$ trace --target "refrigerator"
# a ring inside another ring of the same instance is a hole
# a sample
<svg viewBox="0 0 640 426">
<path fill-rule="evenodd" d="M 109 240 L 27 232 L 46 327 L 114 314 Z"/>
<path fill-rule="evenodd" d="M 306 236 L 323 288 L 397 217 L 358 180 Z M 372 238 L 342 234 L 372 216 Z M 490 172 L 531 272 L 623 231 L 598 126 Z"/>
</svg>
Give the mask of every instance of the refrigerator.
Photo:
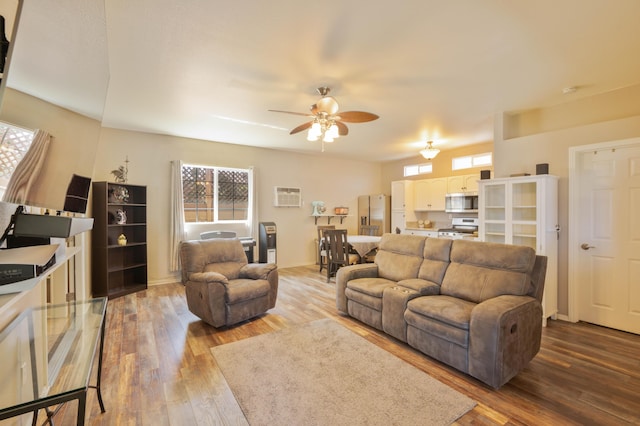
<svg viewBox="0 0 640 426">
<path fill-rule="evenodd" d="M 379 226 L 374 235 L 381 235 L 390 232 L 390 196 L 379 194 L 375 195 L 364 195 L 358 197 L 358 234 L 369 235 L 367 226 L 375 225 Z"/>
</svg>

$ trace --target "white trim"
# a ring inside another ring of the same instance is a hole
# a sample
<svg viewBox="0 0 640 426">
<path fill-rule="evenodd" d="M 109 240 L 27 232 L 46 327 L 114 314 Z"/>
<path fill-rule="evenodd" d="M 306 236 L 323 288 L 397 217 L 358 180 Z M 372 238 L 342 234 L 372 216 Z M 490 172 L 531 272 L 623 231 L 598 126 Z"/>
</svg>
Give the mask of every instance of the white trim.
<svg viewBox="0 0 640 426">
<path fill-rule="evenodd" d="M 579 189 L 579 184 L 576 165 L 579 158 L 582 154 L 596 150 L 616 148 L 631 146 L 640 146 L 640 137 L 579 146 L 569 148 L 569 187 L 568 242 L 568 321 L 575 322 L 579 321 L 578 294 L 579 283 L 577 283 L 578 271 L 578 250 L 579 244 L 578 226 L 580 213 L 578 199 Z"/>
</svg>

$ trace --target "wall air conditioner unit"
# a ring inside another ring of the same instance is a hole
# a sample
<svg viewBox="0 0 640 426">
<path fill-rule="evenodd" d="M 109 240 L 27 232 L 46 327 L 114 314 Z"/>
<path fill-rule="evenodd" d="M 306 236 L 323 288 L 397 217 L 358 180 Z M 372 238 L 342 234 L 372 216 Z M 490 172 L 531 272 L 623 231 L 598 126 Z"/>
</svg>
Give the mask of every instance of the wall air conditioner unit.
<svg viewBox="0 0 640 426">
<path fill-rule="evenodd" d="M 302 202 L 301 195 L 301 188 L 279 187 L 274 187 L 275 197 L 274 202 L 274 206 L 279 207 L 301 207 Z"/>
</svg>

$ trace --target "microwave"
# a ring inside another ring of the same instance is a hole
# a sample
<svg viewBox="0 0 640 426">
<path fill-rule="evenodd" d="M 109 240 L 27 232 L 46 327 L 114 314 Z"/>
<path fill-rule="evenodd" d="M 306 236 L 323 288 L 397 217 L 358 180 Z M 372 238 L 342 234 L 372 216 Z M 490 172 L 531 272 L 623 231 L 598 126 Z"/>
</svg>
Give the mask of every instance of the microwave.
<svg viewBox="0 0 640 426">
<path fill-rule="evenodd" d="M 478 211 L 478 194 L 474 192 L 467 193 L 452 193 L 446 194 L 445 199 L 445 212 L 455 213 L 476 212 Z"/>
</svg>

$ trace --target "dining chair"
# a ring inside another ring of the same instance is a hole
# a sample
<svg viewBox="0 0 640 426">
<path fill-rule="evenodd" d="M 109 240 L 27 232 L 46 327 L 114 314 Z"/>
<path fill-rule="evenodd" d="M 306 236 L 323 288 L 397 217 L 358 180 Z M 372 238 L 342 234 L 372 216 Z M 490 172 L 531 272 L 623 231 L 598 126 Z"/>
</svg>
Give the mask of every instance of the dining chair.
<svg viewBox="0 0 640 426">
<path fill-rule="evenodd" d="M 331 230 L 335 229 L 335 225 L 320 225 L 322 226 L 317 226 L 317 230 L 318 236 L 317 240 L 318 244 L 319 262 L 320 267 L 319 272 L 322 272 L 324 266 L 327 262 L 329 252 L 328 247 L 325 242 L 323 232 L 325 230 Z"/>
<path fill-rule="evenodd" d="M 330 282 L 330 277 L 335 275 L 337 271 L 340 267 L 359 263 L 361 257 L 356 253 L 352 253 L 351 248 L 347 240 L 347 229 L 330 229 L 323 232 L 325 243 L 329 250 L 329 255 L 327 259 L 327 282 Z"/>
<path fill-rule="evenodd" d="M 360 235 L 365 235 L 374 236 L 378 235 L 379 225 L 361 225 L 360 228 Z"/>
</svg>

